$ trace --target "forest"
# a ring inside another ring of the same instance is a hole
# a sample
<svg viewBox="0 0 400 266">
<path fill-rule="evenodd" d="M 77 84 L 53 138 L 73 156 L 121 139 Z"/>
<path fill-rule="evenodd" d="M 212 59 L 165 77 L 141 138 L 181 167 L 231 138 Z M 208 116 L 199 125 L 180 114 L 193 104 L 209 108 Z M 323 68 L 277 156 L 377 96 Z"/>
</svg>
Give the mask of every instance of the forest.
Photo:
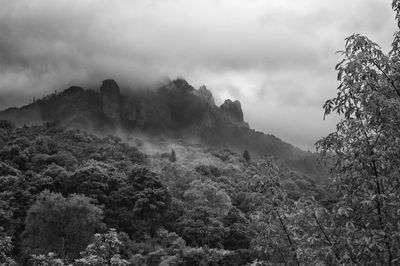
<svg viewBox="0 0 400 266">
<path fill-rule="evenodd" d="M 212 160 L 191 160 L 194 164 L 188 164 L 179 152 L 164 153 L 148 156 L 113 135 L 101 138 L 82 130 L 64 128 L 54 124 L 17 128 L 5 121 L 1 121 L 1 185 L 2 263 L 11 263 L 13 257 L 19 257 L 18 263 L 36 265 L 65 265 L 72 263 L 79 265 L 243 265 L 259 258 L 273 258 L 278 254 L 279 246 L 276 242 L 280 237 L 278 232 L 271 244 L 273 248 L 263 245 L 268 236 L 257 233 L 264 230 L 281 230 L 279 222 L 275 221 L 272 229 L 269 219 L 276 219 L 274 215 L 268 214 L 270 208 L 283 217 L 286 211 L 277 205 L 297 202 L 304 194 L 320 199 L 324 198 L 323 192 L 318 188 L 313 180 L 298 176 L 287 169 L 281 168 L 271 159 L 253 162 L 248 151 L 242 156 L 227 150 L 204 150 Z M 288 254 L 282 254 L 276 259 L 281 260 Z"/>
<path fill-rule="evenodd" d="M 0 121 L 0 265 L 248 265 L 400 265 L 400 255 L 400 32 L 395 32 L 390 53 L 384 53 L 379 46 L 364 36 L 356 34 L 346 38 L 345 47 L 340 53 L 343 59 L 336 67 L 340 84 L 335 98 L 326 101 L 323 107 L 325 116 L 337 112 L 341 117 L 336 130 L 316 143 L 321 160 L 330 170 L 330 182 L 322 184 L 279 163 L 273 157 L 255 158 L 246 150 L 240 153 L 225 149 L 209 148 L 182 142 L 178 148 L 149 155 L 139 149 L 145 144 L 114 136 L 100 136 L 84 130 L 67 127 L 54 123 L 18 127 L 4 120 Z M 392 6 L 398 21 L 400 20 L 400 1 L 394 0 Z"/>
</svg>

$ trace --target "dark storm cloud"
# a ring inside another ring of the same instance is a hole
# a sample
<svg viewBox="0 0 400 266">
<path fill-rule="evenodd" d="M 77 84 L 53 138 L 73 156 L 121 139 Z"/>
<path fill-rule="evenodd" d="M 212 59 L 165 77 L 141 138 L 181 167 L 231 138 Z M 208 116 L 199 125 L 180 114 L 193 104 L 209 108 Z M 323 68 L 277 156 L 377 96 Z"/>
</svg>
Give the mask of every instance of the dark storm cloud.
<svg viewBox="0 0 400 266">
<path fill-rule="evenodd" d="M 241 100 L 246 119 L 257 129 L 272 133 L 302 147 L 311 149 L 315 140 L 333 129 L 334 121 L 322 123 L 322 102 L 335 94 L 336 81 L 333 67 L 340 58 L 333 53 L 343 47 L 343 39 L 350 34 L 357 32 L 367 35 L 388 49 L 395 26 L 394 15 L 387 0 L 343 0 L 331 1 L 309 0 L 295 2 L 291 0 L 257 0 L 251 1 L 233 0 L 145 0 L 131 1 L 85 0 L 77 1 L 55 0 L 22 0 L 16 1 L 0 0 L 0 108 L 23 103 L 34 96 L 38 96 L 76 84 L 88 87 L 98 87 L 103 78 L 115 78 L 121 85 L 131 87 L 135 83 L 152 82 L 163 76 L 184 77 L 195 86 L 206 85 L 213 90 L 218 104 L 229 97 Z"/>
</svg>

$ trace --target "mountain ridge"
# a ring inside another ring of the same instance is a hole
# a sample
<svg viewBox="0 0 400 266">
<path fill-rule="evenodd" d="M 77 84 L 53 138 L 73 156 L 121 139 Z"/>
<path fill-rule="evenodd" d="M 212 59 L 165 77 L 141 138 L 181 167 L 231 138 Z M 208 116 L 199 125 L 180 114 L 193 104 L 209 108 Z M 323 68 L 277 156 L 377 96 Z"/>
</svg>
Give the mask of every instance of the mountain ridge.
<svg viewBox="0 0 400 266">
<path fill-rule="evenodd" d="M 108 79 L 103 81 L 98 91 L 73 86 L 59 93 L 54 93 L 41 99 L 36 100 L 32 103 L 18 108 L 13 107 L 0 112 L 0 119 L 7 120 L 19 126 L 49 122 L 56 122 L 63 125 L 77 127 L 99 132 L 113 133 L 120 129 L 130 132 L 139 131 L 154 135 L 164 135 L 174 138 L 197 138 L 204 144 L 216 147 L 229 148 L 239 151 L 249 150 L 253 157 L 272 156 L 288 167 L 303 174 L 318 179 L 324 178 L 326 170 L 317 163 L 316 155 L 302 150 L 284 141 L 273 135 L 255 131 L 243 119 L 243 113 L 240 102 L 228 99 L 220 106 L 216 106 L 212 93 L 205 86 L 195 89 L 183 79 L 178 79 L 165 83 L 155 90 L 148 90 L 142 89 L 129 91 L 123 95 L 115 80 Z"/>
</svg>

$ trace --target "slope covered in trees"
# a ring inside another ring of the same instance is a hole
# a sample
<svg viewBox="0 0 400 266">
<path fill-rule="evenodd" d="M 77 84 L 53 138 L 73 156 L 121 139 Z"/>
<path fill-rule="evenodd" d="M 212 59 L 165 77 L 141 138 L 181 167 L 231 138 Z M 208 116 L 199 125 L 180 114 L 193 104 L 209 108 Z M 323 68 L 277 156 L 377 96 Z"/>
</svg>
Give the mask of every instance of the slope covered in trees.
<svg viewBox="0 0 400 266">
<path fill-rule="evenodd" d="M 1 137 L 0 152 L 1 239 L 3 256 L 25 265 L 40 265 L 46 261 L 60 261 L 82 265 L 93 265 L 91 260 L 96 260 L 97 265 L 114 260 L 121 260 L 120 265 L 189 265 L 200 265 L 205 262 L 214 265 L 242 265 L 253 261 L 261 256 L 256 243 L 257 227 L 255 218 L 264 204 L 265 194 L 252 185 L 257 180 L 264 178 L 265 170 L 262 162 L 248 162 L 239 154 L 226 150 L 201 148 L 207 159 L 192 160 L 193 164 L 187 164 L 177 148 L 175 160 L 170 160 L 170 152 L 146 155 L 116 137 L 109 136 L 101 138 L 81 130 L 60 127 L 53 124 L 18 128 L 3 120 L 0 126 Z M 311 179 L 305 179 L 286 169 L 281 169 L 279 181 L 290 201 L 298 200 L 304 193 L 321 197 L 322 193 Z M 110 246 L 107 254 L 96 251 L 103 242 Z M 9 250 L 10 242 L 15 246 Z M 268 163 L 275 165 L 271 158 Z"/>
</svg>

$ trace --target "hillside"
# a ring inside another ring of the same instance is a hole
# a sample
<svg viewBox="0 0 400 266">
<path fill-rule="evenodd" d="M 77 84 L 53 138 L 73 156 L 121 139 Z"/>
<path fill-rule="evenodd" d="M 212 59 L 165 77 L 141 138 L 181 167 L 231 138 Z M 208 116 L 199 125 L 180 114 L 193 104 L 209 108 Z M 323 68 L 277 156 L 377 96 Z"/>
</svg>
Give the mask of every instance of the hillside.
<svg viewBox="0 0 400 266">
<path fill-rule="evenodd" d="M 258 249 L 259 232 L 263 217 L 258 214 L 274 200 L 271 194 L 262 190 L 261 183 L 272 184 L 286 202 L 292 202 L 305 195 L 322 199 L 324 194 L 313 180 L 298 176 L 288 169 L 278 167 L 273 160 L 255 161 L 248 162 L 231 150 L 207 149 L 201 145 L 182 142 L 172 143 L 163 139 L 154 139 L 132 138 L 129 144 L 114 136 L 98 137 L 83 130 L 65 128 L 49 123 L 40 126 L 16 127 L 5 121 L 0 121 L 0 238 L 2 259 L 6 258 L 6 252 L 22 265 L 62 265 L 75 261 L 76 265 L 205 265 L 244 265 L 268 254 Z M 115 260 L 119 260 L 121 264 L 107 264 L 108 254 Z M 276 256 L 277 250 L 270 249 L 268 256 Z M 172 148 L 176 154 L 175 160 L 170 157 Z M 16 247 L 11 250 L 11 242 Z"/>
<path fill-rule="evenodd" d="M 8 120 L 17 125 L 36 125 L 46 122 L 54 122 L 60 125 L 77 127 L 101 134 L 122 134 L 128 137 L 132 134 L 139 133 L 149 136 L 162 136 L 176 140 L 194 141 L 210 147 L 221 148 L 228 148 L 240 153 L 247 149 L 254 158 L 268 157 L 273 156 L 280 163 L 300 173 L 311 177 L 317 180 L 324 180 L 327 175 L 326 170 L 317 163 L 316 155 L 301 150 L 285 142 L 274 136 L 255 131 L 243 119 L 243 113 L 240 102 L 227 99 L 220 107 L 216 106 L 211 92 L 204 86 L 197 90 L 192 87 L 184 79 L 171 80 L 154 90 L 147 89 L 127 90 L 122 93 L 117 83 L 113 80 L 104 80 L 98 91 L 92 90 L 86 90 L 80 87 L 71 87 L 59 93 L 52 94 L 20 108 L 11 108 L 0 112 L 0 119 Z"/>
</svg>

